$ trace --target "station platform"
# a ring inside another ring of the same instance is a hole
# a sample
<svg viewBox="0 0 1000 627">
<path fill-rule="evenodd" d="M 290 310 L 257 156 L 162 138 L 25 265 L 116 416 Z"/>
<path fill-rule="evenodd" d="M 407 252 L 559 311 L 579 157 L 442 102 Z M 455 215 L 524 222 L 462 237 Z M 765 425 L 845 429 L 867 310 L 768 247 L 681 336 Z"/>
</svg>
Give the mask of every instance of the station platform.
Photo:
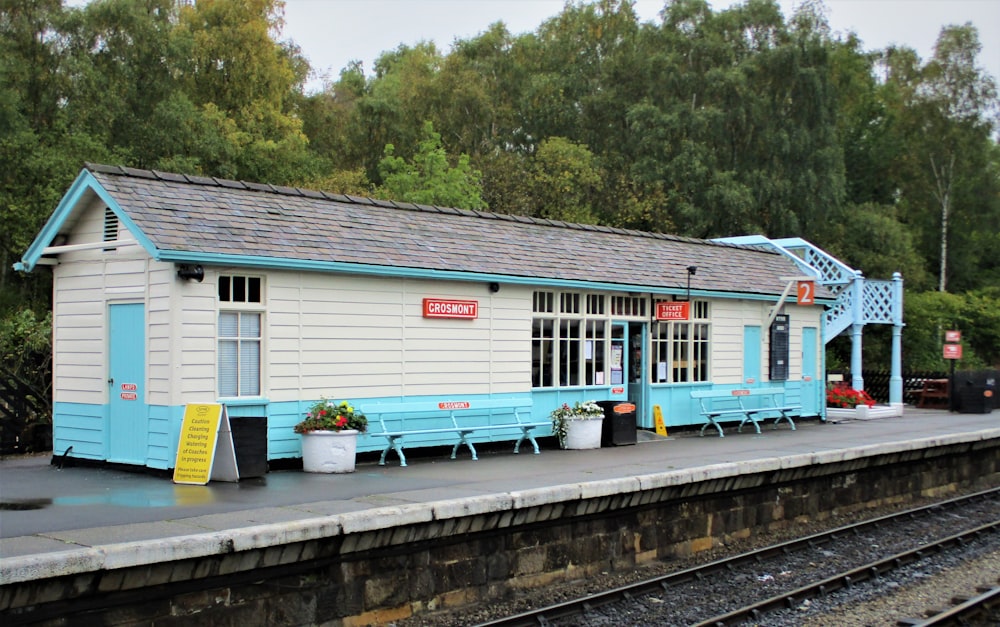
<svg viewBox="0 0 1000 627">
<path fill-rule="evenodd" d="M 129 565 L 129 560 L 172 559 L 197 553 L 196 544 L 209 551 L 223 539 L 241 550 L 274 543 L 276 535 L 287 536 L 327 524 L 330 517 L 363 517 L 368 525 L 378 525 L 377 519 L 411 520 L 428 508 L 482 509 L 501 498 L 507 501 L 544 500 L 546 493 L 594 490 L 607 494 L 626 481 L 643 481 L 668 473 L 695 481 L 724 467 L 727 473 L 754 472 L 767 465 L 800 465 L 980 440 L 1000 439 L 1000 414 L 960 414 L 907 407 L 901 417 L 831 423 L 814 420 L 797 420 L 797 428 L 762 426 L 762 433 L 727 431 L 725 438 L 686 431 L 663 438 L 645 434 L 636 445 L 570 451 L 543 447 L 540 455 L 523 452 L 514 456 L 507 447 L 481 453 L 480 459 L 413 456 L 405 468 L 392 458 L 387 466 L 377 466 L 377 460 L 360 462 L 355 473 L 342 475 L 311 474 L 296 470 L 278 471 L 236 483 L 210 482 L 207 486 L 174 485 L 169 477 L 100 467 L 54 464 L 51 455 L 0 460 L 0 584 L 75 572 L 74 568 Z"/>
</svg>

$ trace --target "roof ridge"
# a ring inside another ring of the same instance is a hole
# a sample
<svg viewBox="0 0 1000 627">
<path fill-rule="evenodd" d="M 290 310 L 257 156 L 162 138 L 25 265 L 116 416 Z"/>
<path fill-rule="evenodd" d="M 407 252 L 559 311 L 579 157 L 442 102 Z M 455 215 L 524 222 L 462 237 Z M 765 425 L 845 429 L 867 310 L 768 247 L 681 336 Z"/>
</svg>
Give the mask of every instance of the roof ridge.
<svg viewBox="0 0 1000 627">
<path fill-rule="evenodd" d="M 666 233 L 653 232 L 602 225 L 575 223 L 536 217 L 448 207 L 325 192 L 303 188 L 202 176 L 85 162 L 84 167 L 91 172 L 176 183 L 217 187 L 229 189 L 242 189 L 250 191 L 363 205 L 372 205 L 400 210 L 427 213 L 447 213 L 485 219 L 512 221 L 559 228 L 666 240 L 684 243 L 724 247 L 747 248 L 745 246 Z"/>
</svg>

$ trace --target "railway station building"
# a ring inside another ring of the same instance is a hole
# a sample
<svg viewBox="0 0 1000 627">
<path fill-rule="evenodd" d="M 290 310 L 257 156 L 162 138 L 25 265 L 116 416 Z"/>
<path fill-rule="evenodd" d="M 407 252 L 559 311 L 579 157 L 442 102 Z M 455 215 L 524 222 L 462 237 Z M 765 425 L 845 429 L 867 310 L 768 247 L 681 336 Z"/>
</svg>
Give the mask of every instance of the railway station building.
<svg viewBox="0 0 1000 627">
<path fill-rule="evenodd" d="M 636 405 L 637 429 L 654 429 L 654 414 L 669 427 L 704 423 L 691 391 L 778 386 L 804 416 L 824 416 L 826 315 L 837 299 L 813 264 L 762 238 L 715 241 L 490 213 L 376 200 L 268 185 L 91 164 L 83 169 L 16 268 L 27 273 L 44 266 L 53 273 L 53 454 L 168 470 L 173 467 L 185 405 L 195 403 L 224 403 L 229 416 L 264 420 L 268 460 L 301 457 L 300 438 L 291 428 L 321 396 L 358 403 L 421 401 L 446 403 L 531 396 L 533 420 L 544 421 L 559 404 L 587 400 L 627 400 Z M 358 451 L 381 450 L 385 440 L 370 434 L 359 439 Z M 517 434 L 500 432 L 477 435 L 484 440 L 515 439 Z"/>
</svg>

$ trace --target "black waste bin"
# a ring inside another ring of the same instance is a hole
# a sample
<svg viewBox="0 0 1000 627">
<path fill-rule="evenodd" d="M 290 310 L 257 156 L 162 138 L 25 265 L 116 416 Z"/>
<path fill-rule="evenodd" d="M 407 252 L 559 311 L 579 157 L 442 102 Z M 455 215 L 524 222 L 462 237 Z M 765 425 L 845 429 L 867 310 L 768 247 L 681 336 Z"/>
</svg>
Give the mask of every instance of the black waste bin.
<svg viewBox="0 0 1000 627">
<path fill-rule="evenodd" d="M 604 419 L 602 425 L 602 447 L 637 444 L 636 406 L 630 401 L 598 401 L 597 403 L 604 412 Z"/>
<path fill-rule="evenodd" d="M 959 388 L 958 409 L 959 413 L 973 414 L 971 413 L 981 414 L 989 413 L 994 409 L 995 397 L 993 386 L 983 385 L 975 385 L 969 382 Z"/>
<path fill-rule="evenodd" d="M 267 448 L 267 417 L 230 417 L 229 419 L 239 479 L 261 477 L 268 473 Z"/>
</svg>

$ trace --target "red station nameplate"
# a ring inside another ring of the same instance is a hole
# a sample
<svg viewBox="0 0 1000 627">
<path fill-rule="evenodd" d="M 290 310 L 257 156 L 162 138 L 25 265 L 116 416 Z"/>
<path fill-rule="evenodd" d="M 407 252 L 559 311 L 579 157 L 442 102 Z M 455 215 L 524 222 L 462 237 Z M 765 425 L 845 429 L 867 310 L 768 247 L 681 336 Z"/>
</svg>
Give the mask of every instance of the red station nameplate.
<svg viewBox="0 0 1000 627">
<path fill-rule="evenodd" d="M 478 316 L 478 301 L 470 300 L 456 300 L 425 298 L 423 301 L 423 318 L 443 318 L 476 319 Z"/>
</svg>

